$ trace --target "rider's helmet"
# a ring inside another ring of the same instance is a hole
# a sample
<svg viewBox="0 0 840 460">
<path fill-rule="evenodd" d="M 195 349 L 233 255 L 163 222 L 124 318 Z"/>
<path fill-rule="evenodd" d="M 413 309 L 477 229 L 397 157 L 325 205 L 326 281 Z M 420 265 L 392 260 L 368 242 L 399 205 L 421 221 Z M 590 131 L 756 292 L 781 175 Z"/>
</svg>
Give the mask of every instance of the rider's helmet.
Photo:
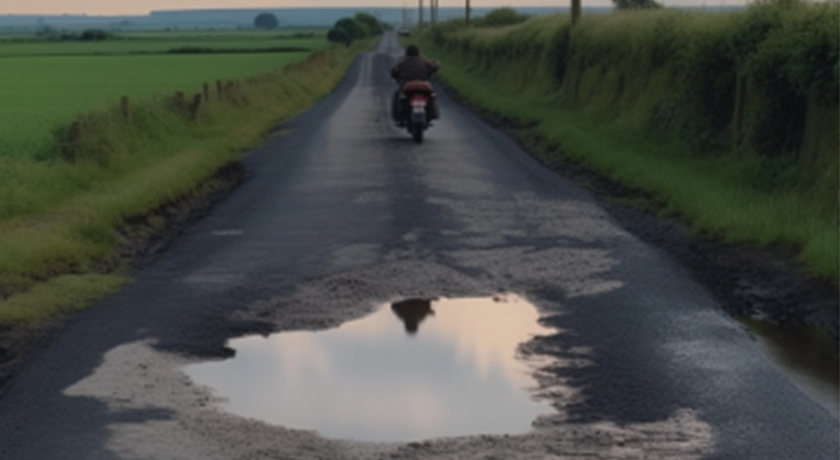
<svg viewBox="0 0 840 460">
<path fill-rule="evenodd" d="M 406 49 L 406 56 L 418 56 L 420 55 L 420 51 L 417 45 L 411 44 Z"/>
</svg>

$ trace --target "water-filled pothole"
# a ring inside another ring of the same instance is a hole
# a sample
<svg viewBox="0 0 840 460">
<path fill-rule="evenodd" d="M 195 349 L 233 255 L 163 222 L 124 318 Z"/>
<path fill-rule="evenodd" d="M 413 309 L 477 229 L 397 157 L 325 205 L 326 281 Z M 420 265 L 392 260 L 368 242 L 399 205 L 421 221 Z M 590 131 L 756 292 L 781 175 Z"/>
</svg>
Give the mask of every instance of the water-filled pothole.
<svg viewBox="0 0 840 460">
<path fill-rule="evenodd" d="M 764 321 L 749 319 L 742 319 L 755 335 L 760 346 L 780 367 L 790 379 L 815 401 L 823 406 L 836 417 L 840 414 L 840 366 L 834 352 L 834 345 L 829 337 L 817 330 L 806 327 L 795 327 L 783 328 Z"/>
<path fill-rule="evenodd" d="M 327 437 L 373 441 L 413 441 L 437 437 L 479 434 L 514 434 L 528 431 L 536 417 L 554 412 L 549 403 L 535 397 L 534 363 L 518 354 L 518 345 L 536 336 L 554 332 L 538 324 L 538 309 L 519 296 L 508 294 L 487 298 L 407 300 L 384 306 L 373 314 L 331 330 L 284 332 L 270 336 L 233 339 L 228 345 L 236 351 L 234 359 L 188 366 L 184 371 L 195 381 L 213 388 L 225 401 L 222 409 L 235 414 L 293 428 L 316 430 Z"/>
</svg>

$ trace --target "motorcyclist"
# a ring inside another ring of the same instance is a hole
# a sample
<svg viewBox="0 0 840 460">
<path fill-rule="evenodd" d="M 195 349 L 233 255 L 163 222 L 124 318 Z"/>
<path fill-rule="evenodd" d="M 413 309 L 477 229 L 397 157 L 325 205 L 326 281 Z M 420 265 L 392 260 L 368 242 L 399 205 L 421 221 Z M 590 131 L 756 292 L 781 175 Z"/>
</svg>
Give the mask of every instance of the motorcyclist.
<svg viewBox="0 0 840 460">
<path fill-rule="evenodd" d="M 420 54 L 419 48 L 416 45 L 412 44 L 406 48 L 405 54 L 391 70 L 391 77 L 396 80 L 399 86 L 394 95 L 392 103 L 392 117 L 398 124 L 402 124 L 400 97 L 403 86 L 408 82 L 418 80 L 425 81 L 429 81 L 434 73 L 439 69 L 439 65 L 436 61 L 427 59 Z M 430 102 L 430 111 L 433 119 L 439 118 L 439 114 L 436 100 L 433 97 Z"/>
</svg>

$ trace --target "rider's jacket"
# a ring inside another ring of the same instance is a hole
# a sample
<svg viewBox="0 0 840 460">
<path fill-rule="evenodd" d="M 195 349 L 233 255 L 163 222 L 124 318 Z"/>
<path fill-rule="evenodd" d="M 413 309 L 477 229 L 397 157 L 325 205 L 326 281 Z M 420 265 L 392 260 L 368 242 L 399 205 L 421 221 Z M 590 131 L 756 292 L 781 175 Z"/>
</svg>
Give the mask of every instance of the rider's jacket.
<svg viewBox="0 0 840 460">
<path fill-rule="evenodd" d="M 427 59 L 422 56 L 404 56 L 391 70 L 391 76 L 396 80 L 402 84 L 409 81 L 416 80 L 422 80 L 426 81 L 430 79 L 433 74 L 438 70 L 438 64 L 434 61 Z"/>
</svg>

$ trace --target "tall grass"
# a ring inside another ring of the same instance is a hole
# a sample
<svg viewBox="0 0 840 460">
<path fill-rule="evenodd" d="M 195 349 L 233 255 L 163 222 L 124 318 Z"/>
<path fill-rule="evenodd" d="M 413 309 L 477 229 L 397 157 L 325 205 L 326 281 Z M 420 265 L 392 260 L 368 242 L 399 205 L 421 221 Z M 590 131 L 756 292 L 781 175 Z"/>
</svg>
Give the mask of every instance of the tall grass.
<svg viewBox="0 0 840 460">
<path fill-rule="evenodd" d="M 57 152 L 41 160 L 23 157 L 0 157 L 5 176 L 14 186 L 4 186 L 0 223 L 0 320 L 40 321 L 59 311 L 82 304 L 115 289 L 125 281 L 121 274 L 99 273 L 104 261 L 110 260 L 121 237 L 117 229 L 131 218 L 144 215 L 175 199 L 189 194 L 224 166 L 236 160 L 243 150 L 260 142 L 271 127 L 303 110 L 335 87 L 354 58 L 367 44 L 362 43 L 350 48 L 336 47 L 314 54 L 304 61 L 239 81 L 222 100 L 214 99 L 200 106 L 195 115 L 167 100 L 150 99 L 133 106 L 130 122 L 121 117 L 117 108 L 106 107 L 89 112 L 70 122 L 76 125 L 72 157 L 64 157 Z M 59 140 L 67 140 L 65 129 L 56 131 Z"/>
<path fill-rule="evenodd" d="M 573 29 L 565 15 L 531 19 L 523 24 L 494 29 L 466 29 L 456 22 L 445 24 L 424 35 L 425 52 L 444 61 L 442 76 L 474 102 L 510 117 L 539 122 L 540 143 L 558 146 L 567 154 L 620 181 L 656 194 L 666 205 L 665 212 L 687 217 L 700 230 L 737 243 L 796 246 L 812 272 L 836 281 L 840 275 L 840 248 L 838 242 L 838 131 L 840 12 L 837 2 L 803 3 L 796 0 L 780 0 L 755 4 L 739 13 L 710 13 L 667 10 L 635 11 L 586 16 Z"/>
</svg>

